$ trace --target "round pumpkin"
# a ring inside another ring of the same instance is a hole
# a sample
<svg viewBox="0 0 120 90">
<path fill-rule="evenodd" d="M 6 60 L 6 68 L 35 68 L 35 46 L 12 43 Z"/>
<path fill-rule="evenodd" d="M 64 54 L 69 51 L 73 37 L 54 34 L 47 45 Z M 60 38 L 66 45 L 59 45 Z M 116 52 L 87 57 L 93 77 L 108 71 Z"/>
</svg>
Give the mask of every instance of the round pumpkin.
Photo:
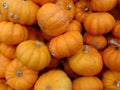
<svg viewBox="0 0 120 90">
<path fill-rule="evenodd" d="M 31 0 L 15 0 L 17 1 L 11 0 L 2 0 L 1 4 L 2 3 L 0 7 L 1 7 L 1 12 L 3 16 L 4 17 L 13 22 L 26 25 L 32 25 L 37 24 L 37 21 L 36 16 L 38 9 L 39 11 L 39 6 L 36 4 Z"/>
<path fill-rule="evenodd" d="M 97 74 L 102 70 L 103 66 L 102 55 L 96 50 L 98 49 L 96 49 L 91 46 L 87 45 L 83 45 L 78 51 L 77 53 L 69 57 L 68 58 L 68 62 L 70 66 L 71 69 L 76 73 L 83 76 L 92 76 Z"/>
<path fill-rule="evenodd" d="M 109 33 L 114 27 L 115 26 L 115 22 L 116 22 L 114 17 L 109 13 L 105 12 L 96 12 L 89 14 L 86 18 L 83 23 L 85 30 L 89 33 L 93 35 L 101 35 Z"/>
<path fill-rule="evenodd" d="M 0 22 L 0 29 L 1 27 L 0 32 L 1 32 L 0 35 L 0 41 L 6 44 L 11 45 L 16 45 L 25 40 L 27 40 L 28 36 L 28 32 L 26 27 L 22 25 L 18 24 L 16 24 L 12 22 L 2 21 L 4 22 Z"/>
<path fill-rule="evenodd" d="M 51 70 L 47 72 L 42 74 L 38 79 L 35 84 L 34 89 L 35 90 L 72 90 L 72 83 L 70 79 L 64 71 L 59 69 L 54 69 L 52 70 Z"/>
<path fill-rule="evenodd" d="M 19 61 L 16 57 L 11 63 L 7 66 L 5 74 L 5 77 L 9 86 L 16 90 L 22 90 L 29 89 L 33 86 L 36 81 L 38 77 L 38 71 L 30 69 L 31 68 L 26 67 L 20 62 Z"/>
<path fill-rule="evenodd" d="M 48 35 L 53 36 L 57 36 L 67 31 L 67 28 L 69 24 L 70 20 L 68 16 L 65 11 L 58 6 L 58 5 L 52 3 L 48 3 L 44 5 L 38 10 L 37 17 L 38 25 L 39 25 L 42 31 L 43 31 Z"/>
<path fill-rule="evenodd" d="M 83 39 L 82 34 L 78 31 L 74 31 L 76 30 L 72 31 L 74 30 L 70 31 L 69 31 L 65 33 L 50 40 L 49 45 L 49 49 L 51 53 L 51 55 L 55 57 L 60 58 L 68 57 L 75 54 L 79 48 L 83 45 Z"/>
<path fill-rule="evenodd" d="M 40 70 L 44 68 L 49 65 L 50 61 L 51 61 L 51 57 L 48 47 L 42 42 L 35 40 L 27 40 L 25 41 L 24 41 L 17 46 L 16 51 L 16 56 L 20 62 L 24 64 L 24 65 L 28 67 L 36 70 Z"/>
</svg>

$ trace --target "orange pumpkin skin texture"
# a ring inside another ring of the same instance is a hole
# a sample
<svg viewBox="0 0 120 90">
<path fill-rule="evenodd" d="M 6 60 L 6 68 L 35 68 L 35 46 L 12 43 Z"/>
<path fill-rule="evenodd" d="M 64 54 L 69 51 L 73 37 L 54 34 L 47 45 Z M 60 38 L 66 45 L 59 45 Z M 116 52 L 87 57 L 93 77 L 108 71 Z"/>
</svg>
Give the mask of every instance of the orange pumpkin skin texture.
<svg viewBox="0 0 120 90">
<path fill-rule="evenodd" d="M 84 19 L 91 13 L 92 13 L 92 11 L 90 5 L 90 1 L 88 0 L 79 0 L 79 1 L 75 3 L 75 20 L 80 21 L 78 22 L 83 23 Z"/>
<path fill-rule="evenodd" d="M 16 56 L 20 62 L 24 64 L 24 65 L 28 67 L 36 70 L 40 70 L 44 68 L 49 65 L 49 64 L 51 60 L 51 56 L 47 46 L 42 42 L 41 42 L 34 40 L 29 40 L 25 41 L 19 44 L 16 49 Z"/>
<path fill-rule="evenodd" d="M 34 90 L 72 90 L 72 83 L 70 79 L 64 71 L 58 69 L 54 69 L 49 71 L 45 73 L 44 73 L 39 77 L 34 86 Z"/>
<path fill-rule="evenodd" d="M 8 58 L 1 53 L 0 54 L 0 78 L 5 78 L 5 71 L 7 67 L 11 62 L 11 59 Z"/>
<path fill-rule="evenodd" d="M 72 21 L 74 17 L 75 13 L 75 8 L 73 0 L 56 0 L 56 4 L 64 10 L 69 17 L 70 20 Z"/>
<path fill-rule="evenodd" d="M 107 70 L 103 72 L 102 76 L 102 80 L 103 86 L 105 90 L 120 90 L 120 72 L 108 70 Z"/>
<path fill-rule="evenodd" d="M 105 36 L 101 35 L 95 35 L 97 36 L 93 35 L 89 34 L 90 33 L 85 32 L 83 39 L 86 44 L 90 45 L 95 48 L 99 50 L 103 50 L 107 45 L 107 38 L 106 40 Z"/>
<path fill-rule="evenodd" d="M 33 70 L 27 67 L 26 67 L 21 63 L 19 61 L 16 57 L 8 66 L 6 69 L 5 76 L 6 79 L 9 86 L 16 90 L 22 90 L 29 89 L 33 86 L 36 81 L 38 77 L 38 71 L 37 70 Z"/>
<path fill-rule="evenodd" d="M 100 35 L 109 33 L 113 28 L 115 25 L 115 21 L 114 17 L 110 14 L 106 12 L 95 12 L 97 13 L 93 13 L 89 14 L 88 18 L 87 16 L 83 23 L 85 30 L 89 33 L 93 35 Z"/>
<path fill-rule="evenodd" d="M 18 24 L 14 24 L 13 22 L 9 22 L 3 21 L 5 22 L 0 22 L 0 33 L 1 31 L 0 36 L 0 41 L 6 44 L 10 45 L 14 45 L 18 44 L 23 41 L 26 40 L 27 40 L 28 36 L 28 32 L 25 26 Z"/>
<path fill-rule="evenodd" d="M 51 55 L 53 55 L 54 57 L 61 58 L 68 57 L 76 53 L 79 48 L 83 45 L 83 38 L 80 32 L 78 31 L 69 31 L 65 33 L 50 40 L 49 45 L 49 49 L 51 53 Z"/>
<path fill-rule="evenodd" d="M 72 90 L 103 90 L 103 86 L 102 82 L 99 78 L 95 76 L 90 76 L 92 77 L 80 77 L 73 80 L 73 85 Z"/>
<path fill-rule="evenodd" d="M 1 4 L 0 8 L 1 6 L 1 12 L 3 16 L 4 17 L 5 17 L 9 20 L 16 23 L 27 25 L 33 25 L 37 23 L 36 15 L 38 10 L 39 10 L 39 6 L 36 4 L 31 0 L 15 0 L 17 1 L 11 0 L 2 0 Z"/>
<path fill-rule="evenodd" d="M 43 31 L 48 35 L 53 36 L 57 36 L 67 31 L 67 28 L 69 24 L 69 20 L 70 21 L 68 16 L 65 11 L 58 6 L 58 5 L 50 3 L 46 3 L 48 4 L 43 5 L 39 10 L 37 14 L 38 25 L 39 25 L 42 31 Z"/>
<path fill-rule="evenodd" d="M 0 43 L 0 52 L 7 57 L 11 59 L 14 59 L 16 56 L 16 46 L 14 45 L 8 45 L 4 43 Z"/>
<path fill-rule="evenodd" d="M 86 45 L 85 45 L 81 47 L 76 54 L 68 58 L 68 62 L 70 66 L 71 69 L 76 73 L 83 76 L 92 76 L 97 74 L 101 71 L 103 67 L 103 63 L 101 54 L 94 48 L 90 46 Z"/>
</svg>

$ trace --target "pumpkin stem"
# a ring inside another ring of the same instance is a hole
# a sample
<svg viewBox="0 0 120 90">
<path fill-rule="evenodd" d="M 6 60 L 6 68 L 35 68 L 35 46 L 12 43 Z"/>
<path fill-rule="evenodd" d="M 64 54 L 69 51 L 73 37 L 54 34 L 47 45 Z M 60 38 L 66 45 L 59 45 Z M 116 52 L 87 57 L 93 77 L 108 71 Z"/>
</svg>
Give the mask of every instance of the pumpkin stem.
<svg viewBox="0 0 120 90">
<path fill-rule="evenodd" d="M 115 40 L 111 39 L 110 42 L 111 44 L 115 45 L 118 49 L 119 51 L 120 49 L 120 44 L 118 44 Z"/>
<path fill-rule="evenodd" d="M 86 44 L 83 52 L 86 54 L 90 53 L 89 52 L 88 50 L 89 46 L 87 45 Z"/>
<path fill-rule="evenodd" d="M 71 8 L 71 5 L 67 5 L 66 8 L 68 10 L 72 9 Z"/>
<path fill-rule="evenodd" d="M 22 75 L 22 73 L 19 69 L 16 73 L 17 78 L 18 77 L 21 77 Z"/>
<path fill-rule="evenodd" d="M 40 44 L 37 40 L 36 44 L 35 44 L 37 48 L 40 48 Z"/>
<path fill-rule="evenodd" d="M 115 83 L 117 87 L 120 87 L 120 80 L 116 80 Z"/>
<path fill-rule="evenodd" d="M 49 86 L 48 87 L 47 85 L 46 90 L 51 90 Z"/>
<path fill-rule="evenodd" d="M 88 6 L 87 8 L 86 6 L 83 10 L 84 12 L 88 12 L 89 10 Z"/>
</svg>

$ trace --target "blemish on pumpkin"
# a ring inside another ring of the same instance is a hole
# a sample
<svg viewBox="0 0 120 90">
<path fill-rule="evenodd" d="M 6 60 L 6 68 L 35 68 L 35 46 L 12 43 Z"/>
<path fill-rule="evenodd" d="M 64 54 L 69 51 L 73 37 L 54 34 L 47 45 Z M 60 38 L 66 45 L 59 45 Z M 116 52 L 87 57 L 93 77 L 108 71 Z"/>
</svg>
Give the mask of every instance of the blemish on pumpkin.
<svg viewBox="0 0 120 90">
<path fill-rule="evenodd" d="M 66 8 L 68 10 L 72 9 L 71 8 L 71 5 L 67 5 Z"/>
<path fill-rule="evenodd" d="M 16 15 L 15 15 L 12 17 L 16 20 L 18 20 L 18 16 Z"/>
<path fill-rule="evenodd" d="M 87 8 L 86 6 L 83 10 L 84 12 L 88 12 L 89 10 L 88 6 Z"/>
<path fill-rule="evenodd" d="M 35 44 L 37 48 L 40 48 L 40 44 L 37 40 L 36 44 Z"/>
<path fill-rule="evenodd" d="M 5 2 L 4 1 L 3 6 L 6 10 L 8 7 L 7 3 Z"/>
<path fill-rule="evenodd" d="M 10 17 L 13 17 L 13 13 L 11 11 L 9 14 Z"/>
<path fill-rule="evenodd" d="M 90 52 L 88 50 L 89 46 L 87 45 L 85 45 L 85 47 L 83 51 L 86 55 L 87 54 Z"/>
<path fill-rule="evenodd" d="M 117 87 L 120 87 L 120 80 L 116 80 L 115 83 Z"/>
<path fill-rule="evenodd" d="M 19 69 L 16 73 L 17 78 L 18 77 L 21 77 L 22 75 L 22 73 Z"/>
<path fill-rule="evenodd" d="M 51 90 L 49 85 L 48 87 L 47 85 L 46 90 Z"/>
</svg>

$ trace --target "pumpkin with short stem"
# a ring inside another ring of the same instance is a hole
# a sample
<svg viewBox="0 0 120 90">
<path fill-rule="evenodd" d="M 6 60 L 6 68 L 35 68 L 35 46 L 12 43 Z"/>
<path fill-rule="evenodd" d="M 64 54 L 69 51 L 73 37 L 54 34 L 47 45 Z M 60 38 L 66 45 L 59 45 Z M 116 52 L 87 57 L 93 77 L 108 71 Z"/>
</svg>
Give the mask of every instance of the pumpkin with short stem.
<svg viewBox="0 0 120 90">
<path fill-rule="evenodd" d="M 37 70 L 33 70 L 27 67 L 26 67 L 20 62 L 19 61 L 16 57 L 7 67 L 5 73 L 5 77 L 9 86 L 16 90 L 21 90 L 30 89 L 32 86 L 33 88 L 33 86 L 36 81 L 38 77 L 38 71 Z"/>
<path fill-rule="evenodd" d="M 107 70 L 104 71 L 102 75 L 102 80 L 103 86 L 105 90 L 120 90 L 120 72 L 115 71 L 107 69 Z"/>
<path fill-rule="evenodd" d="M 109 11 L 115 7 L 117 3 L 117 0 L 91 0 L 90 3 L 91 3 L 91 7 L 93 11 Z"/>
<path fill-rule="evenodd" d="M 75 31 L 71 30 L 73 31 L 69 31 L 65 33 L 50 40 L 49 45 L 49 49 L 51 53 L 51 55 L 55 57 L 60 58 L 68 57 L 75 54 L 79 48 L 83 45 L 83 39 L 82 35 L 79 31 Z"/>
<path fill-rule="evenodd" d="M 78 51 L 77 53 L 69 57 L 68 58 L 68 62 L 70 66 L 71 69 L 76 73 L 83 76 L 92 76 L 97 74 L 102 70 L 103 66 L 102 55 L 96 50 L 98 49 L 96 49 L 91 46 L 87 45 L 83 45 Z"/>
<path fill-rule="evenodd" d="M 40 70 L 44 68 L 49 65 L 49 64 L 51 60 L 51 56 L 48 48 L 45 43 L 35 40 L 27 40 L 25 41 L 24 41 L 17 46 L 16 51 L 16 56 L 20 62 L 24 64 L 24 65 L 28 67 L 36 70 Z"/>
<path fill-rule="evenodd" d="M 69 24 L 70 20 L 68 16 L 65 11 L 58 6 L 58 5 L 52 3 L 48 3 L 44 5 L 38 10 L 37 17 L 38 25 L 39 25 L 42 31 L 43 31 L 48 35 L 53 36 L 57 36 L 67 31 L 67 28 Z"/>
<path fill-rule="evenodd" d="M 68 15 L 70 20 L 72 21 L 74 17 L 75 13 L 75 8 L 73 0 L 56 0 L 56 4 L 61 8 L 64 10 L 65 10 L 66 14 Z"/>
<path fill-rule="evenodd" d="M 27 40 L 28 36 L 28 31 L 26 27 L 22 25 L 18 24 L 16 24 L 12 22 L 2 21 L 4 22 L 0 22 L 0 33 L 1 31 L 0 36 L 0 41 L 6 44 L 11 45 L 16 45 L 25 40 Z"/>
<path fill-rule="evenodd" d="M 31 0 L 15 0 L 17 1 L 11 0 L 2 0 L 0 8 L 1 8 L 1 13 L 3 16 L 4 17 L 13 22 L 26 25 L 32 25 L 37 24 L 37 21 L 36 16 L 38 9 L 39 11 L 39 6 L 36 4 Z"/>
<path fill-rule="evenodd" d="M 72 83 L 70 79 L 64 71 L 59 69 L 55 69 L 51 70 L 42 74 L 38 79 L 36 82 L 34 86 L 34 90 L 72 90 Z"/>
<path fill-rule="evenodd" d="M 81 23 L 82 23 L 87 16 L 91 13 L 92 13 L 92 11 L 90 5 L 90 1 L 88 0 L 79 0 L 79 1 L 75 3 L 75 19 Z"/>
<path fill-rule="evenodd" d="M 73 80 L 73 82 L 72 87 L 73 85 L 72 90 L 103 90 L 103 86 L 102 82 L 99 78 L 95 76 L 90 76 L 92 77 L 80 77 Z"/>
<path fill-rule="evenodd" d="M 102 55 L 103 57 L 104 65 L 111 70 L 118 71 L 120 71 L 120 43 L 119 45 L 116 41 L 115 43 L 115 40 L 111 39 L 110 42 L 112 45 L 110 45 L 104 50 Z"/>
<path fill-rule="evenodd" d="M 86 32 L 85 33 L 83 37 L 83 41 L 87 44 L 90 45 L 95 48 L 99 50 L 100 50 L 104 49 L 107 45 L 107 38 L 106 40 L 105 36 L 101 35 L 92 35 Z"/>
<path fill-rule="evenodd" d="M 109 13 L 105 12 L 95 12 L 90 14 L 85 18 L 85 19 L 83 23 L 83 25 L 85 29 L 89 34 L 96 35 L 101 35 L 109 33 L 114 27 L 115 26 L 115 22 L 116 22 L 114 17 Z"/>
</svg>

